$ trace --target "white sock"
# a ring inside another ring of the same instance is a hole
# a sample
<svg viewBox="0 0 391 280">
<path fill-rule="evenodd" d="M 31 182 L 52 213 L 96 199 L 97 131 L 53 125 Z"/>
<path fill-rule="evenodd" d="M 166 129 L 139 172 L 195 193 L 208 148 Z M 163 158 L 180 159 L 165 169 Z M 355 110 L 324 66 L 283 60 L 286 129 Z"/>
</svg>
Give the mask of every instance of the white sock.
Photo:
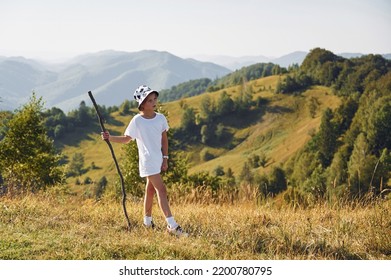
<svg viewBox="0 0 391 280">
<path fill-rule="evenodd" d="M 149 226 L 151 225 L 152 221 L 152 217 L 148 216 L 144 216 L 144 225 Z"/>
<path fill-rule="evenodd" d="M 172 217 L 167 217 L 166 220 L 169 226 L 169 227 L 173 229 L 177 227 L 178 225 L 173 217 L 171 216 Z"/>
</svg>

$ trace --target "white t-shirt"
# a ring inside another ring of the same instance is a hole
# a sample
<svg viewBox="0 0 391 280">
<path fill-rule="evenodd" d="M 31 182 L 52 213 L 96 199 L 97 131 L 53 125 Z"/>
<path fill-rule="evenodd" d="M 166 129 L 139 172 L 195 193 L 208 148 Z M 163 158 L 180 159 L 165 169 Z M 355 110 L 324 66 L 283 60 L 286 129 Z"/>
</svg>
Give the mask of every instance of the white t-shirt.
<svg viewBox="0 0 391 280">
<path fill-rule="evenodd" d="M 153 119 L 147 119 L 138 114 L 133 117 L 125 131 L 124 135 L 129 136 L 133 139 L 136 139 L 139 156 L 139 168 L 140 176 L 144 177 L 161 173 L 162 159 L 162 133 L 169 130 L 167 120 L 163 114 L 157 113 Z"/>
</svg>

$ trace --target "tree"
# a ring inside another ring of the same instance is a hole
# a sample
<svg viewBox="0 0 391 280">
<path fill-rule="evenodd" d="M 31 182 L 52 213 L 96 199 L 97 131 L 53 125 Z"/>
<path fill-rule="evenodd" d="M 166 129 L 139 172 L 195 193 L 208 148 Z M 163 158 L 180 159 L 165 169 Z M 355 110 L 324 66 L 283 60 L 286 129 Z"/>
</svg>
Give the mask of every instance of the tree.
<svg viewBox="0 0 391 280">
<path fill-rule="evenodd" d="M 342 133 L 346 131 L 350 126 L 354 116 L 355 115 L 358 108 L 358 103 L 356 99 L 358 99 L 357 95 L 353 95 L 346 98 L 344 99 L 342 103 L 338 108 L 336 111 L 334 118 L 335 119 L 338 126 L 339 133 Z"/>
<path fill-rule="evenodd" d="M 186 106 L 186 107 L 184 110 L 181 122 L 181 129 L 186 133 L 193 134 L 195 129 L 196 129 L 196 118 L 194 109 Z"/>
<path fill-rule="evenodd" d="M 242 168 L 241 172 L 239 176 L 239 180 L 248 183 L 252 183 L 254 178 L 252 172 L 248 163 L 249 162 L 245 162 Z"/>
<path fill-rule="evenodd" d="M 34 92 L 28 103 L 12 117 L 8 124 L 8 129 L 3 140 L 0 143 L 0 168 L 5 184 L 10 191 L 22 192 L 35 191 L 54 185 L 62 180 L 63 174 L 59 165 L 60 155 L 56 154 L 53 142 L 48 136 L 43 122 L 42 109 L 42 98 L 37 99 Z"/>
<path fill-rule="evenodd" d="M 95 188 L 95 196 L 96 200 L 100 200 L 102 196 L 103 195 L 108 183 L 107 179 L 104 175 L 99 181 L 96 187 Z"/>
<path fill-rule="evenodd" d="M 350 156 L 349 145 L 345 144 L 346 145 L 341 146 L 335 154 L 329 169 L 330 186 L 336 187 L 342 184 L 347 182 L 348 175 L 347 174 L 347 164 Z"/>
<path fill-rule="evenodd" d="M 260 156 L 256 154 L 252 155 L 252 156 L 248 158 L 248 161 L 251 167 L 254 168 L 258 168 L 260 165 Z"/>
<path fill-rule="evenodd" d="M 337 136 L 335 126 L 333 122 L 332 123 L 333 114 L 330 108 L 327 108 L 323 114 L 319 131 L 319 149 L 322 163 L 324 167 L 329 166 L 332 160 L 335 151 L 337 146 Z"/>
<path fill-rule="evenodd" d="M 169 89 L 160 90 L 159 101 L 164 102 L 176 100 L 186 97 L 196 96 L 209 90 L 209 88 L 215 88 L 211 86 L 212 82 L 209 78 L 200 78 L 202 79 L 192 80 L 173 86 Z"/>
<path fill-rule="evenodd" d="M 127 100 L 125 100 L 120 106 L 119 111 L 121 115 L 126 115 L 130 113 L 131 105 L 131 101 Z"/>
<path fill-rule="evenodd" d="M 316 111 L 319 106 L 319 100 L 315 97 L 311 96 L 309 100 L 307 101 L 307 105 L 311 118 L 315 118 L 316 114 Z"/>
<path fill-rule="evenodd" d="M 235 184 L 235 177 L 233 172 L 231 168 L 228 168 L 226 172 L 225 171 L 226 183 L 228 186 L 234 186 Z"/>
<path fill-rule="evenodd" d="M 45 120 L 44 121 L 47 131 L 49 137 L 56 139 L 60 138 L 61 136 L 65 134 L 66 128 L 68 124 L 68 121 L 66 116 L 62 110 L 58 108 L 54 107 L 45 111 L 43 114 Z"/>
<path fill-rule="evenodd" d="M 209 95 L 205 95 L 201 100 L 200 109 L 201 116 L 206 123 L 208 123 L 212 121 L 214 119 L 215 115 L 215 106 L 213 101 L 210 97 Z"/>
<path fill-rule="evenodd" d="M 175 150 L 171 148 L 170 149 L 171 153 L 170 151 L 169 169 L 165 172 L 163 174 L 163 179 L 165 183 L 170 188 L 170 184 L 179 183 L 183 183 L 187 182 L 188 178 L 188 174 L 187 159 L 185 153 L 179 150 Z M 170 147 L 172 147 L 171 144 Z"/>
<path fill-rule="evenodd" d="M 79 106 L 79 110 L 77 112 L 77 117 L 76 119 L 78 124 L 83 127 L 88 125 L 90 118 L 89 113 L 89 109 L 86 105 L 85 101 L 82 101 Z"/>
<path fill-rule="evenodd" d="M 224 169 L 223 167 L 219 165 L 219 166 L 216 167 L 213 172 L 215 176 L 224 176 L 225 174 Z"/>
<path fill-rule="evenodd" d="M 368 120 L 368 126 L 367 130 L 368 140 L 372 150 L 375 152 L 379 151 L 385 148 L 391 148 L 391 98 L 389 97 L 379 98 L 372 107 L 371 105 L 372 110 L 370 112 Z"/>
<path fill-rule="evenodd" d="M 327 180 L 324 169 L 322 165 L 318 165 L 312 173 L 310 177 L 304 182 L 303 188 L 305 192 L 311 193 L 312 196 L 317 200 L 324 198 L 327 188 Z"/>
<path fill-rule="evenodd" d="M 357 138 L 354 144 L 354 148 L 348 163 L 348 169 L 350 190 L 351 194 L 361 196 L 366 193 L 369 189 L 373 172 L 375 168 L 376 162 L 376 158 L 370 154 L 368 141 L 363 133 L 360 133 Z"/>
<path fill-rule="evenodd" d="M 319 156 L 319 152 L 313 150 L 318 148 L 317 139 L 317 135 L 307 143 L 305 147 L 301 150 L 291 159 L 287 162 L 286 166 L 287 174 L 289 174 L 289 178 L 292 185 L 297 187 L 301 187 L 305 180 L 310 176 L 312 172 L 320 163 Z"/>
<path fill-rule="evenodd" d="M 278 83 L 276 87 L 275 93 L 292 93 L 301 91 L 308 87 L 310 83 L 308 76 L 307 77 L 304 73 L 296 74 L 296 73 L 293 75 L 287 75 L 284 80 L 279 79 Z"/>
<path fill-rule="evenodd" d="M 225 128 L 223 124 L 221 123 L 220 122 L 217 126 L 214 135 L 215 133 L 215 140 L 219 142 L 223 140 L 224 140 L 225 130 Z"/>
<path fill-rule="evenodd" d="M 8 131 L 8 121 L 12 119 L 13 115 L 11 112 L 7 111 L 0 111 L 0 142 L 4 137 L 5 136 L 7 129 Z"/>
<path fill-rule="evenodd" d="M 227 94 L 225 90 L 220 96 L 217 103 L 216 108 L 216 112 L 218 116 L 223 116 L 232 112 L 233 112 L 234 108 L 234 103 L 233 101 L 228 94 Z"/>
<path fill-rule="evenodd" d="M 203 125 L 200 132 L 201 134 L 201 142 L 204 144 L 209 144 L 213 139 L 215 135 L 214 134 L 214 127 L 212 125 L 208 126 L 209 125 Z"/>
<path fill-rule="evenodd" d="M 75 153 L 72 157 L 71 161 L 69 165 L 69 171 L 70 175 L 75 175 L 79 176 L 83 174 L 84 158 L 83 154 L 79 153 Z"/>
<path fill-rule="evenodd" d="M 85 101 L 82 101 L 79 106 L 79 108 L 68 113 L 68 121 L 74 124 L 73 125 L 73 126 L 80 127 L 86 127 L 90 124 L 91 120 L 96 120 L 96 115 L 92 108 L 91 108 L 87 106 L 86 105 Z M 105 106 L 99 106 L 98 104 L 100 112 L 104 120 L 105 119 L 109 117 L 107 110 Z"/>
<path fill-rule="evenodd" d="M 253 96 L 252 89 L 248 87 L 247 86 L 245 82 L 242 85 L 240 95 L 236 97 L 234 101 L 235 107 L 235 111 L 240 114 L 245 113 L 249 112 L 248 111 L 251 107 L 253 103 L 252 100 L 252 94 Z"/>
<path fill-rule="evenodd" d="M 276 65 L 273 66 L 271 71 L 272 73 L 270 74 L 274 75 L 277 75 L 281 73 L 281 71 L 282 71 L 280 66 L 276 64 Z"/>
<path fill-rule="evenodd" d="M 269 176 L 269 183 L 268 192 L 275 194 L 279 193 L 285 190 L 286 190 L 287 186 L 286 175 L 285 177 L 285 172 L 282 168 L 278 167 L 273 167 L 273 168 Z"/>
<path fill-rule="evenodd" d="M 54 133 L 54 137 L 55 139 L 59 138 L 65 134 L 66 128 L 62 125 L 57 125 L 56 127 L 55 125 Z"/>
</svg>

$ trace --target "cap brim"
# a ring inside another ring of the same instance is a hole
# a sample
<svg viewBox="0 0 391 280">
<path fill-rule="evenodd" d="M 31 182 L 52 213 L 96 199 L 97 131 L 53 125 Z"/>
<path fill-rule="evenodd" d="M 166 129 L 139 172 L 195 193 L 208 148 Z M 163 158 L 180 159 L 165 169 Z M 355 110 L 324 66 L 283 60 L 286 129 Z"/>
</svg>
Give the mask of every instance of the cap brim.
<svg viewBox="0 0 391 280">
<path fill-rule="evenodd" d="M 151 91 L 147 93 L 147 96 L 152 93 L 156 93 L 158 97 L 159 93 L 155 90 L 151 90 Z"/>
</svg>

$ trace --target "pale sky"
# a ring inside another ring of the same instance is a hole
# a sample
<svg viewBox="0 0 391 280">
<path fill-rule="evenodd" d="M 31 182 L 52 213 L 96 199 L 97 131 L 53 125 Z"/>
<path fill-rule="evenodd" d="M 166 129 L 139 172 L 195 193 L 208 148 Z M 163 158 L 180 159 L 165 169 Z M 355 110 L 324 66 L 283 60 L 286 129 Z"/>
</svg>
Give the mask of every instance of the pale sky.
<svg viewBox="0 0 391 280">
<path fill-rule="evenodd" d="M 278 57 L 296 51 L 308 51 L 316 47 L 325 48 L 335 53 L 350 52 L 385 54 L 391 52 L 391 0 L 225 0 L 0 0 L 0 56 L 20 56 L 52 60 L 72 57 L 80 54 L 96 52 L 107 49 L 131 52 L 147 49 L 151 50 L 166 51 L 182 57 L 189 57 L 193 55 L 226 55 L 230 56 L 263 55 L 271 57 Z"/>
</svg>

